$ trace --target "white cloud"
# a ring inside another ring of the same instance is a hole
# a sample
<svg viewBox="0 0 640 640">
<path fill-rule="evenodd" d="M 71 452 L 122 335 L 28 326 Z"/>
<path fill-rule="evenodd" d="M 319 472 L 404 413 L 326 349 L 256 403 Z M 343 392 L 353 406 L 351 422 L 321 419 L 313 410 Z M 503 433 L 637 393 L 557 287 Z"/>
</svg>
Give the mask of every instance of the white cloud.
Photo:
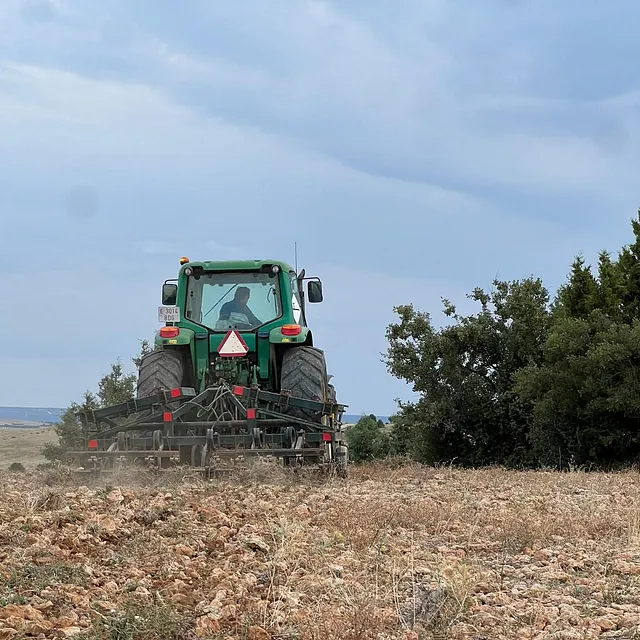
<svg viewBox="0 0 640 640">
<path fill-rule="evenodd" d="M 214 203 L 220 198 L 222 209 L 188 213 L 202 220 L 219 215 L 233 217 L 235 211 L 228 205 L 232 188 L 244 207 L 256 196 L 251 206 L 257 214 L 268 206 L 266 199 L 279 191 L 308 213 L 318 206 L 317 197 L 331 189 L 371 191 L 374 184 L 377 196 L 417 199 L 435 208 L 454 212 L 475 206 L 470 199 L 437 186 L 404 184 L 394 179 L 377 179 L 349 168 L 327 157 L 296 145 L 278 136 L 204 116 L 170 100 L 158 90 L 146 86 L 88 79 L 78 75 L 46 68 L 13 64 L 5 65 L 0 75 L 0 109 L 4 116 L 0 124 L 0 154 L 13 159 L 6 169 L 14 181 L 32 183 L 35 174 L 42 184 L 55 180 L 60 197 L 78 189 L 84 193 L 93 189 L 96 201 L 91 207 L 108 206 L 105 200 L 113 197 L 109 190 L 115 187 L 121 195 L 137 188 L 148 191 L 152 189 L 188 190 L 197 184 L 197 191 Z M 332 211 L 318 210 L 316 215 L 333 215 Z"/>
<path fill-rule="evenodd" d="M 429 175 L 493 186 L 571 192 L 577 189 L 593 192 L 614 191 L 633 177 L 625 158 L 611 157 L 612 145 L 621 147 L 610 135 L 532 133 L 528 124 L 517 115 L 542 100 L 528 92 L 526 83 L 517 86 L 507 82 L 499 68 L 474 69 L 461 41 L 448 49 L 438 31 L 451 29 L 448 19 L 463 17 L 440 1 L 425 8 L 410 2 L 385 24 L 374 9 L 367 18 L 349 16 L 348 9 L 329 2 L 281 2 L 267 8 L 246 4 L 202 8 L 201 20 L 246 37 L 251 46 L 240 63 L 202 46 L 186 49 L 165 34 L 160 38 L 139 21 L 125 57 L 133 65 L 144 59 L 147 73 L 159 87 L 172 90 L 182 100 L 214 113 L 217 108 L 246 125 L 255 124 L 249 134 L 263 140 L 265 129 L 306 148 L 309 153 L 323 152 L 363 171 L 429 180 Z M 91 135 L 97 100 L 113 106 L 108 113 L 98 109 L 107 123 L 130 119 L 143 138 L 152 132 L 169 143 L 166 123 L 191 120 L 184 110 L 175 105 L 148 121 L 138 119 L 158 94 L 138 85 L 131 88 L 138 100 L 118 101 L 111 84 L 74 94 L 75 106 L 69 110 L 67 123 L 85 123 L 78 131 L 104 153 L 117 148 L 144 163 L 150 158 L 137 144 L 129 126 L 116 132 L 108 149 Z M 456 89 L 459 75 L 474 76 L 497 72 L 507 90 L 496 93 L 495 81 L 490 96 L 481 90 Z M 466 17 L 461 28 L 500 33 L 501 26 L 476 12 Z M 545 98 L 545 104 L 564 117 L 577 107 L 574 101 Z M 510 118 L 510 129 L 486 125 L 482 120 L 488 109 Z M 521 13 L 506 13 L 503 20 L 519 29 L 532 12 L 522 6 Z M 60 96 L 78 79 L 50 77 L 56 93 L 45 98 Z M 196 142 L 197 131 L 188 133 L 192 158 L 204 159 L 208 153 Z M 638 152 L 637 135 L 624 128 L 627 154 Z M 78 3 L 73 4 L 77 13 L 84 18 L 83 28 L 98 30 Z M 80 33 L 60 26 L 68 36 L 64 48 L 71 49 Z M 513 34 L 505 44 L 505 61 L 518 45 Z M 408 29 L 405 41 L 397 37 L 399 26 Z M 286 71 L 278 65 L 284 55 L 288 55 Z M 220 143 L 239 144 L 222 134 Z M 176 150 L 176 161 L 186 161 L 185 155 Z M 118 15 L 128 15 L 120 2 Z M 55 126 L 68 128 L 58 120 Z"/>
<path fill-rule="evenodd" d="M 440 295 L 464 302 L 464 292 L 497 276 L 508 278 L 537 274 L 561 280 L 575 252 L 613 244 L 628 232 L 638 155 L 637 90 L 603 91 L 588 100 L 537 83 L 554 53 L 555 21 L 562 18 L 565 29 L 571 11 L 559 5 L 469 8 L 441 0 L 344 4 L 288 1 L 188 4 L 179 17 L 165 4 L 145 15 L 143 5 L 116 0 L 94 6 L 75 0 L 58 1 L 52 19 L 29 19 L 22 2 L 8 0 L 0 6 L 0 36 L 7 45 L 0 64 L 0 211 L 6 248 L 0 259 L 7 289 L 22 315 L 9 321 L 15 343 L 0 348 L 0 404 L 24 404 L 17 344 L 30 367 L 43 394 L 38 404 L 63 404 L 96 382 L 110 361 L 135 353 L 138 339 L 152 334 L 162 280 L 175 275 L 178 258 L 291 257 L 297 240 L 301 266 L 317 267 L 327 286 L 327 302 L 312 311 L 340 391 L 354 411 L 388 411 L 390 399 L 403 388 L 390 380 L 378 358 L 393 305 L 408 300 L 429 311 L 440 308 Z M 343 320 L 359 323 L 364 314 L 363 342 L 343 340 Z M 571 70 L 557 57 L 557 82 L 568 82 Z M 57 401 L 47 395 L 55 361 Z M 44 322 L 56 328 L 54 337 L 41 331 Z"/>
<path fill-rule="evenodd" d="M 0 108 L 4 115 L 0 127 L 3 148 L 16 154 L 16 162 L 26 162 L 34 159 L 27 144 L 37 145 L 42 164 L 51 161 L 51 154 L 56 154 L 59 162 L 69 168 L 81 158 L 95 166 L 104 166 L 118 160 L 125 169 L 146 167 L 176 172 L 176 167 L 186 162 L 188 169 L 196 168 L 199 162 L 206 160 L 208 170 L 228 171 L 230 161 L 240 162 L 242 153 L 234 154 L 234 150 L 243 149 L 250 140 L 253 148 L 253 161 L 257 169 L 274 151 L 270 136 L 226 126 L 212 118 L 205 120 L 194 115 L 192 111 L 167 100 L 160 91 L 143 85 L 93 80 L 59 70 L 16 64 L 5 64 L 0 77 Z"/>
<path fill-rule="evenodd" d="M 564 118 L 579 106 L 572 100 L 539 99 L 527 92 L 526 86 L 509 85 L 511 91 L 491 97 L 481 91 L 454 90 L 454 77 L 462 73 L 479 75 L 494 71 L 505 82 L 499 68 L 481 72 L 440 45 L 423 37 L 421 45 L 395 49 L 365 22 L 355 20 L 325 1 L 294 5 L 286 4 L 262 16 L 286 48 L 298 52 L 294 66 L 285 74 L 267 70 L 268 58 L 252 69 L 245 63 L 241 72 L 230 77 L 216 73 L 221 61 L 203 52 L 191 66 L 200 69 L 204 80 L 209 68 L 217 81 L 209 93 L 217 102 L 224 93 L 226 105 L 237 95 L 237 106 L 246 122 L 251 118 L 242 102 L 251 96 L 254 121 L 265 123 L 284 137 L 303 141 L 309 149 L 320 150 L 360 170 L 400 176 L 418 176 L 427 182 L 429 174 L 496 187 L 523 188 L 569 193 L 579 189 L 593 193 L 613 192 L 633 176 L 622 158 L 613 157 L 598 135 L 578 134 L 566 128 L 561 132 L 533 132 L 521 111 L 543 103 Z M 510 118 L 511 127 L 486 126 L 482 118 L 489 108 Z M 222 19 L 230 29 L 244 29 L 238 23 L 239 14 L 222 11 Z M 627 145 L 638 151 L 638 137 L 627 138 Z M 179 85 L 187 96 L 190 86 Z M 406 12 L 401 19 L 412 19 Z"/>
</svg>

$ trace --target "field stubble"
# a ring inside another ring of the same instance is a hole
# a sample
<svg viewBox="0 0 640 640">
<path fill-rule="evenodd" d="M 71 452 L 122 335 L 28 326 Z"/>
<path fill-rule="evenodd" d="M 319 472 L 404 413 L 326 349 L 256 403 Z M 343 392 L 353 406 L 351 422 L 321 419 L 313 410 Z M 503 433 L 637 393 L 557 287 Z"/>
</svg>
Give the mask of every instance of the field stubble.
<svg viewBox="0 0 640 640">
<path fill-rule="evenodd" d="M 11 428 L 0 424 L 0 470 L 5 470 L 13 463 L 19 463 L 30 469 L 47 462 L 41 452 L 44 445 L 48 443 L 58 443 L 58 437 L 53 428 Z"/>
<path fill-rule="evenodd" d="M 204 482 L 175 475 L 121 476 L 86 486 L 58 471 L 0 475 L 4 489 L 0 509 L 0 640 L 65 637 L 87 640 L 189 639 L 200 638 L 342 640 L 440 638 L 445 639 L 640 638 L 640 497 L 638 473 L 611 474 L 512 472 L 495 469 L 468 471 L 377 464 L 354 469 L 349 480 L 316 481 L 255 469 L 234 480 Z"/>
</svg>

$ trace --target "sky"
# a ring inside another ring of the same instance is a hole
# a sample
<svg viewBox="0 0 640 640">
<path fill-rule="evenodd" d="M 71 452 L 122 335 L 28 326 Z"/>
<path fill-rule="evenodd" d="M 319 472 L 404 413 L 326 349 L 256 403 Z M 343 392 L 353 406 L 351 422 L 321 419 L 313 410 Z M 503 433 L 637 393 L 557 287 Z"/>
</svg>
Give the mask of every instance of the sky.
<svg viewBox="0 0 640 640">
<path fill-rule="evenodd" d="M 0 4 L 0 268 L 10 307 L 3 319 L 5 341 L 0 342 L 0 405 L 64 407 L 90 389 L 118 358 L 130 370 L 141 339 L 154 336 L 162 282 L 176 275 L 179 259 L 280 258 L 292 261 L 297 242 L 299 267 L 323 279 L 325 301 L 308 309 L 316 343 L 324 348 L 340 401 L 349 405 L 348 413 L 393 414 L 397 398 L 414 399 L 411 388 L 390 376 L 382 360 L 386 326 L 395 320 L 394 305 L 412 303 L 442 324 L 441 297 L 448 297 L 465 313 L 475 308 L 464 296 L 476 286 L 490 287 L 492 280 L 540 276 L 552 291 L 565 279 L 575 254 L 594 262 L 601 248 L 615 252 L 630 239 L 630 222 L 640 204 L 637 188 L 640 144 L 640 40 L 636 37 L 640 6 L 636 1 L 562 0 L 342 0 L 204 1 L 144 0 L 3 0 Z"/>
</svg>

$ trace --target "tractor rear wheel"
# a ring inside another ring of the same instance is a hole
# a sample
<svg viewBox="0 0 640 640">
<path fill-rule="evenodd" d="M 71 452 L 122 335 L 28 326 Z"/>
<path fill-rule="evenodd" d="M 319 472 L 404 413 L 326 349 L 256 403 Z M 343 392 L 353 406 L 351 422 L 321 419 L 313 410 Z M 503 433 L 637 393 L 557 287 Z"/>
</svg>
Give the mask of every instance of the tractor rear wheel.
<svg viewBox="0 0 640 640">
<path fill-rule="evenodd" d="M 167 391 L 182 386 L 184 374 L 184 364 L 180 353 L 172 349 L 153 351 L 144 355 L 140 363 L 136 396 L 138 399 L 151 396 L 161 391 Z"/>
<path fill-rule="evenodd" d="M 309 346 L 297 346 L 286 350 L 283 356 L 280 385 L 281 389 L 290 391 L 293 396 L 303 399 L 324 402 L 328 400 L 330 392 L 328 387 L 326 362 L 324 352 L 317 348 Z M 302 409 L 295 407 L 286 407 L 283 413 L 309 421 L 320 423 L 322 419 L 321 414 L 307 409 Z"/>
</svg>

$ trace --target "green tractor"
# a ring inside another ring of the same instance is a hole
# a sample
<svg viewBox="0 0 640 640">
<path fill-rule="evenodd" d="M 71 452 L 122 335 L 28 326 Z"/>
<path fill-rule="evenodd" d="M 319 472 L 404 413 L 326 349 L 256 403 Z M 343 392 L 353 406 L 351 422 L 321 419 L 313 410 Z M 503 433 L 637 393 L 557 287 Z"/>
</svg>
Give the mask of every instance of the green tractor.
<svg viewBox="0 0 640 640">
<path fill-rule="evenodd" d="M 335 387 L 330 383 L 324 352 L 315 346 L 312 332 L 307 323 L 307 305 L 323 301 L 322 281 L 306 276 L 304 270 L 299 274 L 286 262 L 270 260 L 192 262 L 182 257 L 178 277 L 163 283 L 158 319 L 163 325 L 156 334 L 154 349 L 142 357 L 135 400 L 79 415 L 85 428 L 87 448 L 84 452 L 69 452 L 69 461 L 75 464 L 82 458 L 83 470 L 97 472 L 120 468 L 132 460 L 166 469 L 178 464 L 214 471 L 222 460 L 261 456 L 279 459 L 287 466 L 314 466 L 346 473 L 348 457 L 341 421 L 345 406 L 337 403 Z"/>
</svg>

